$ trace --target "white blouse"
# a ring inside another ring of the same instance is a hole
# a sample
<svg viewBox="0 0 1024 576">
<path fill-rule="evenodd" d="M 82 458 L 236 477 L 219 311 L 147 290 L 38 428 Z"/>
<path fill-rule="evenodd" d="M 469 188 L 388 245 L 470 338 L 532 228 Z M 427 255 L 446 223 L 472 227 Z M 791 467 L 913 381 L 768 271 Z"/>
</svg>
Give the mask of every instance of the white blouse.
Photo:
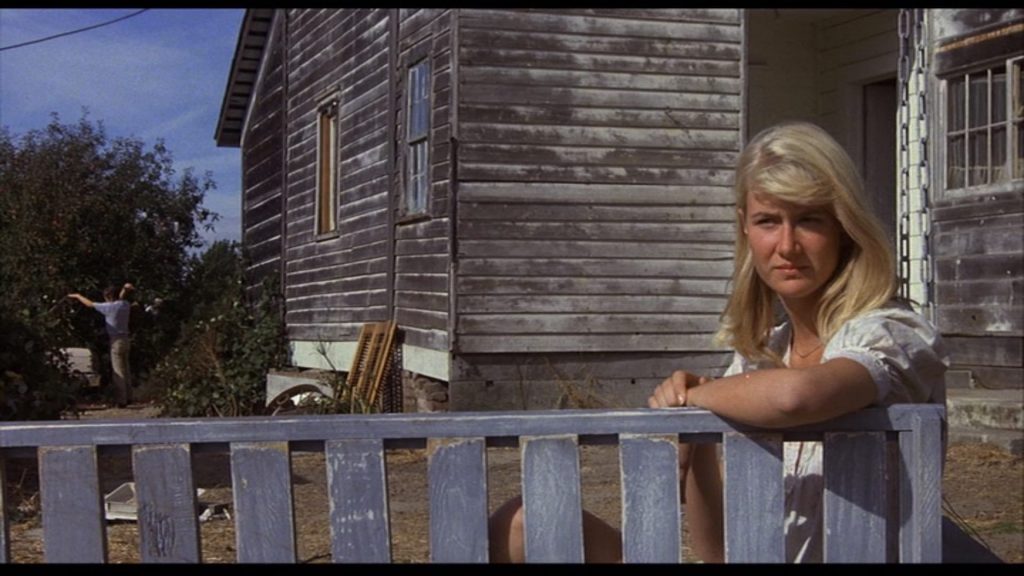
<svg viewBox="0 0 1024 576">
<path fill-rule="evenodd" d="M 826 344 L 821 359 L 822 363 L 835 358 L 848 358 L 866 366 L 878 388 L 874 405 L 883 406 L 899 403 L 946 403 L 944 375 L 949 363 L 946 350 L 938 331 L 924 318 L 901 304 L 893 303 L 847 321 Z M 822 562 L 822 516 L 823 480 L 820 442 L 786 442 L 784 446 L 784 466 L 786 557 L 788 562 Z M 786 322 L 773 329 L 769 339 L 769 348 L 783 358 L 784 363 L 789 364 L 790 324 Z M 769 361 L 751 362 L 736 352 L 732 363 L 722 377 L 775 366 Z"/>
</svg>

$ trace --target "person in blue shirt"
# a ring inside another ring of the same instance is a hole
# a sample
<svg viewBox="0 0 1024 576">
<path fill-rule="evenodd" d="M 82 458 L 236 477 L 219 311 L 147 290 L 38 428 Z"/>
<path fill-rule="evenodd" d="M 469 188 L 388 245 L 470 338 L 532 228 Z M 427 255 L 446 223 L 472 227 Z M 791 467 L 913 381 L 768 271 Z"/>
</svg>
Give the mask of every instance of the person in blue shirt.
<svg viewBox="0 0 1024 576">
<path fill-rule="evenodd" d="M 131 306 L 127 299 L 128 294 L 134 290 L 132 283 L 125 283 L 119 291 L 115 286 L 106 287 L 103 292 L 104 302 L 95 302 L 79 293 L 71 293 L 66 297 L 76 300 L 102 314 L 105 319 L 105 327 L 109 338 L 112 375 L 116 403 L 120 407 L 126 406 L 130 400 L 131 385 L 130 358 L 130 335 L 129 323 Z"/>
</svg>

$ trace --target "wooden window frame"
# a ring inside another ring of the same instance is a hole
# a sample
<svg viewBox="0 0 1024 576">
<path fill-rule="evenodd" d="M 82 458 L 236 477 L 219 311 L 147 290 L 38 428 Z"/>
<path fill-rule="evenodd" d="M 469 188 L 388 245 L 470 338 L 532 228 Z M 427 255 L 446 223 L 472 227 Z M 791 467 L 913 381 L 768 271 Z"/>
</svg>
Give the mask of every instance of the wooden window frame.
<svg viewBox="0 0 1024 576">
<path fill-rule="evenodd" d="M 402 222 L 431 218 L 431 172 L 432 142 L 433 68 L 428 45 L 424 44 L 410 51 L 402 68 L 404 75 L 404 128 L 402 137 L 403 163 L 400 208 L 400 216 Z M 420 102 L 425 108 L 425 125 L 421 131 L 413 132 L 413 106 Z M 415 99 L 413 80 L 414 70 L 420 69 L 425 66 L 425 77 L 422 85 L 425 91 L 422 98 Z M 417 181 L 414 176 L 416 149 L 421 150 L 423 159 L 422 179 Z M 418 181 L 423 186 L 419 204 L 413 204 L 414 186 Z"/>
<path fill-rule="evenodd" d="M 338 143 L 340 98 L 336 93 L 320 100 L 316 108 L 316 168 L 315 213 L 314 220 L 315 236 L 317 240 L 336 237 L 338 233 L 338 196 L 339 180 L 338 167 L 339 141 Z"/>
<path fill-rule="evenodd" d="M 1024 162 L 1020 162 L 1021 146 L 1021 135 L 1024 130 L 1024 98 L 1020 88 L 1021 75 L 1024 70 L 1024 56 L 1014 55 L 1007 58 L 987 62 L 984 66 L 963 70 L 941 77 L 940 103 L 941 127 L 940 152 L 942 159 L 940 175 L 944 194 L 953 197 L 1007 191 L 1014 188 L 1024 176 Z M 987 97 L 985 122 L 971 123 L 971 81 L 984 75 Z M 985 180 L 981 182 L 975 180 L 972 174 L 972 157 L 971 136 L 984 133 L 986 148 Z M 1004 72 L 1004 112 L 1001 119 L 993 119 L 993 72 L 1000 69 Z M 958 138 L 957 146 L 962 146 L 961 155 L 964 172 L 961 183 L 951 178 L 951 143 Z M 963 125 L 953 130 L 950 106 L 957 95 L 952 93 L 954 84 L 963 93 L 959 94 L 963 101 Z M 992 166 L 993 130 L 1003 130 L 1005 157 L 1000 166 Z M 992 181 L 995 170 L 1000 167 L 1006 172 L 1006 178 L 1000 181 Z"/>
</svg>

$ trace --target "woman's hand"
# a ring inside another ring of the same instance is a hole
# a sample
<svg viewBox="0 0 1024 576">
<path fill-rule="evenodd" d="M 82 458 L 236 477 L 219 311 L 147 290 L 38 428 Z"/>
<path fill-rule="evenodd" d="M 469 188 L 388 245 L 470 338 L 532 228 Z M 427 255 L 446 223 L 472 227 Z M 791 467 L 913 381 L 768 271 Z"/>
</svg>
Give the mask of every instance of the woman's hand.
<svg viewBox="0 0 1024 576">
<path fill-rule="evenodd" d="M 709 381 L 710 379 L 683 371 L 678 369 L 669 377 L 664 380 L 654 391 L 648 400 L 648 407 L 653 408 L 660 408 L 686 406 L 687 390 Z"/>
</svg>

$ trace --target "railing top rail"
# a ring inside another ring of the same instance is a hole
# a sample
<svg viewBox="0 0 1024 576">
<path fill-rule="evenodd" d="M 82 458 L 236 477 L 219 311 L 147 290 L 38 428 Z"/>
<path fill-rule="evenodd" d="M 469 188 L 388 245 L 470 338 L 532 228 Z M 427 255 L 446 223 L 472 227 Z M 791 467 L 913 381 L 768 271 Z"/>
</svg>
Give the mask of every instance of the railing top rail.
<svg viewBox="0 0 1024 576">
<path fill-rule="evenodd" d="M 163 418 L 132 420 L 73 420 L 0 423 L 0 448 L 16 448 L 77 445 L 130 445 L 176 443 L 202 444 L 206 443 L 284 441 L 318 441 L 349 438 L 414 439 L 431 438 L 479 437 L 494 438 L 551 435 L 680 434 L 720 434 L 728 432 L 756 432 L 765 430 L 725 420 L 706 410 L 689 408 L 656 410 L 638 409 L 591 409 L 401 414 L 244 417 L 240 418 Z M 942 419 L 945 409 L 940 405 L 908 404 L 879 408 L 869 408 L 825 422 L 784 430 L 788 434 L 858 431 L 910 431 L 920 419 Z"/>
</svg>

